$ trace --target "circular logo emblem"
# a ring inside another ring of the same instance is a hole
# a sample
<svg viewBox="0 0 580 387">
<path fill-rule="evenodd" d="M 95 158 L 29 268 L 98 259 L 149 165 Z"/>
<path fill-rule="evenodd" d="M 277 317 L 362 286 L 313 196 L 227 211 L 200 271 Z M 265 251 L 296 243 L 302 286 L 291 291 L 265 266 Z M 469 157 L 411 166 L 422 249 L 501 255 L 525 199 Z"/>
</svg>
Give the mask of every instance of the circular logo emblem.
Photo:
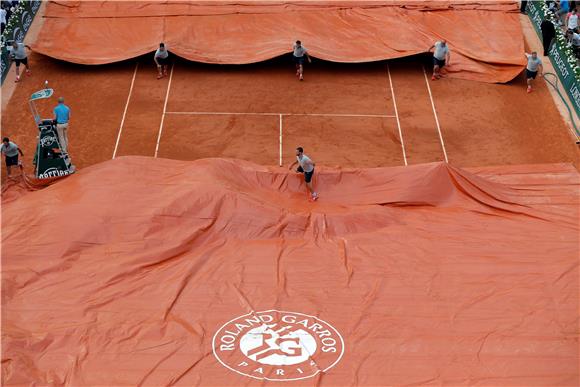
<svg viewBox="0 0 580 387">
<path fill-rule="evenodd" d="M 269 310 L 268 311 L 252 312 L 229 321 L 222 326 L 215 334 L 212 341 L 214 355 L 222 365 L 240 374 L 254 378 L 275 381 L 282 381 L 303 379 L 315 376 L 318 372 L 326 372 L 341 360 L 344 350 L 344 342 L 338 331 L 328 323 L 313 316 L 293 312 Z"/>
</svg>

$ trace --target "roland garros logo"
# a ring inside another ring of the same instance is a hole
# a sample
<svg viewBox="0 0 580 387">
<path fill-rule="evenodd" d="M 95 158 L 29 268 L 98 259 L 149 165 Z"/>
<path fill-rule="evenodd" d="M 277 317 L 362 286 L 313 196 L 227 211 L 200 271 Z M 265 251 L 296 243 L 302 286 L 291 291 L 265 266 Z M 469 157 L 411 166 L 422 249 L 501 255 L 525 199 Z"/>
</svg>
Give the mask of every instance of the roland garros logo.
<svg viewBox="0 0 580 387">
<path fill-rule="evenodd" d="M 338 331 L 328 323 L 316 317 L 294 312 L 267 310 L 269 311 L 252 312 L 234 319 L 224 324 L 214 335 L 212 344 L 214 354 L 221 364 L 233 371 L 253 378 L 274 381 L 284 381 L 310 378 L 321 372 L 325 372 L 338 363 L 344 353 L 344 342 Z"/>
</svg>

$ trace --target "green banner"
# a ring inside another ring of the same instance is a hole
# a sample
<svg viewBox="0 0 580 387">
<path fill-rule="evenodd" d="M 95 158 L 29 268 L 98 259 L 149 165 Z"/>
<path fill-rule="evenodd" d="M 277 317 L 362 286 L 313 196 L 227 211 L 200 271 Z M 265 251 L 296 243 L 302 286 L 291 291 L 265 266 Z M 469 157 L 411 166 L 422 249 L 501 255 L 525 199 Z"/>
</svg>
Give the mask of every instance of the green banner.
<svg viewBox="0 0 580 387">
<path fill-rule="evenodd" d="M 1 79 L 3 83 L 10 68 L 9 54 L 6 46 L 13 41 L 23 42 L 26 35 L 41 4 L 41 0 L 28 0 L 20 2 L 15 12 L 11 16 L 1 38 L 2 39 L 1 58 Z"/>
<path fill-rule="evenodd" d="M 556 26 L 556 37 L 549 51 L 549 57 L 560 81 L 567 93 L 578 116 L 580 116 L 580 82 L 577 77 L 572 66 L 577 66 L 577 59 L 571 54 L 571 50 L 567 46 L 564 35 L 560 27 Z M 528 1 L 526 11 L 541 41 L 542 39 L 541 23 L 545 19 L 554 20 L 553 15 L 546 15 L 547 8 L 544 1 Z"/>
</svg>

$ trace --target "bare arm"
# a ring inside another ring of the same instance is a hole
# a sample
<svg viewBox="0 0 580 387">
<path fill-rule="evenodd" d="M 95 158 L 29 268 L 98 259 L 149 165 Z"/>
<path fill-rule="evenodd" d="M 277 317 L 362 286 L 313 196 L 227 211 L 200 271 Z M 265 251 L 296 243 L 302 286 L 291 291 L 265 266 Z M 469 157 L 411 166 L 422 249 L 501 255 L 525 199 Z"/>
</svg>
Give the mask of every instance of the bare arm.
<svg viewBox="0 0 580 387">
<path fill-rule="evenodd" d="M 295 161 L 287 168 L 290 170 L 292 170 L 294 166 L 299 162 Z"/>
<path fill-rule="evenodd" d="M 32 50 L 30 46 L 29 45 L 25 45 L 26 48 L 30 50 Z"/>
<path fill-rule="evenodd" d="M 304 55 L 306 56 L 306 57 L 309 63 L 310 63 L 312 62 L 310 57 L 306 51 Z"/>
<path fill-rule="evenodd" d="M 541 64 L 538 66 L 539 70 L 539 74 L 542 78 L 543 74 L 543 70 L 544 72 L 543 67 L 543 65 Z"/>
<path fill-rule="evenodd" d="M 429 52 L 435 47 L 433 44 L 428 50 L 427 52 Z"/>
<path fill-rule="evenodd" d="M 19 147 L 17 149 L 21 156 L 24 156 L 23 153 Z"/>
</svg>

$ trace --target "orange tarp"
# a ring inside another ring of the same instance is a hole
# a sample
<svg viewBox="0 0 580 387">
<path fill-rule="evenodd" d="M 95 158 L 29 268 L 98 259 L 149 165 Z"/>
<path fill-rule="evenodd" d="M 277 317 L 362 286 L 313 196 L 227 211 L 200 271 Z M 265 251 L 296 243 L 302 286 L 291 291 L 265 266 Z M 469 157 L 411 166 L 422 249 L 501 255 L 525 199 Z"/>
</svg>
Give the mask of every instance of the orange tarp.
<svg viewBox="0 0 580 387">
<path fill-rule="evenodd" d="M 129 156 L 93 166 L 39 191 L 23 192 L 4 203 L 2 210 L 2 382 L 7 385 L 167 385 L 262 386 L 260 379 L 301 379 L 288 385 L 332 386 L 355 385 L 578 385 L 579 175 L 570 165 L 483 168 L 466 171 L 442 163 L 390 168 L 360 169 L 318 169 L 314 180 L 322 198 L 313 204 L 306 200 L 303 177 L 288 170 L 226 159 L 210 159 L 187 162 Z"/>
<path fill-rule="evenodd" d="M 506 1 L 474 3 L 458 1 L 379 2 L 361 1 L 315 1 L 239 2 L 217 1 L 212 2 L 76 1 L 51 1 L 46 10 L 44 27 L 33 48 L 39 52 L 55 58 L 82 64 L 103 64 L 132 58 L 154 51 L 162 41 L 166 43 L 169 50 L 178 56 L 194 61 L 223 64 L 240 64 L 258 62 L 289 53 L 295 40 L 301 39 L 313 57 L 336 62 L 367 62 L 408 56 L 423 53 L 437 40 L 444 39 L 448 41 L 452 57 L 448 71 L 453 77 L 491 82 L 508 82 L 521 72 L 524 64 L 524 41 L 516 2 Z"/>
</svg>

